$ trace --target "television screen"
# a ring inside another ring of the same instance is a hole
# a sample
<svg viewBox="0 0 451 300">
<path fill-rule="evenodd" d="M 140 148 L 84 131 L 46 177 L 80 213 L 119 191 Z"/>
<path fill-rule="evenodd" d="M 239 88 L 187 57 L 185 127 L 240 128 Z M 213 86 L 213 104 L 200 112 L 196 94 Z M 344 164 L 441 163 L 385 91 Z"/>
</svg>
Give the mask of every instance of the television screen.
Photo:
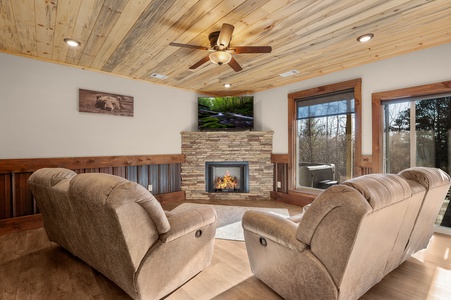
<svg viewBox="0 0 451 300">
<path fill-rule="evenodd" d="M 242 96 L 238 97 L 198 97 L 198 130 L 250 130 L 254 128 L 253 119 L 253 96 Z"/>
</svg>

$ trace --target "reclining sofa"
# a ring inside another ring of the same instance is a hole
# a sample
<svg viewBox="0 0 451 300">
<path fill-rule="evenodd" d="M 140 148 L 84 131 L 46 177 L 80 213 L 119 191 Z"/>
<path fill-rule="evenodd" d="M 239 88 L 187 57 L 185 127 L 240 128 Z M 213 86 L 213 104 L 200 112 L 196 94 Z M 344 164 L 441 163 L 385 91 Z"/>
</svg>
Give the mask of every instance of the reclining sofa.
<svg viewBox="0 0 451 300">
<path fill-rule="evenodd" d="M 252 271 L 263 282 L 285 299 L 357 299 L 414 253 L 426 247 L 434 231 L 434 222 L 436 217 L 450 186 L 450 177 L 440 169 L 418 167 L 405 170 L 398 174 L 371 174 L 355 178 L 338 185 L 330 187 L 319 195 L 301 217 L 295 216 L 290 220 L 277 215 L 256 211 L 249 211 L 244 214 L 242 223 L 247 251 Z"/>
<path fill-rule="evenodd" d="M 177 213 L 165 212 L 158 201 L 143 187 L 120 177 L 104 174 L 77 174 L 70 170 L 59 168 L 46 168 L 38 170 L 31 175 L 28 182 L 43 217 L 45 229 L 50 240 L 57 243 L 107 277 L 134 299 L 159 299 L 176 289 L 200 272 L 210 263 L 212 257 L 216 227 L 216 211 L 208 207 L 194 208 Z"/>
</svg>

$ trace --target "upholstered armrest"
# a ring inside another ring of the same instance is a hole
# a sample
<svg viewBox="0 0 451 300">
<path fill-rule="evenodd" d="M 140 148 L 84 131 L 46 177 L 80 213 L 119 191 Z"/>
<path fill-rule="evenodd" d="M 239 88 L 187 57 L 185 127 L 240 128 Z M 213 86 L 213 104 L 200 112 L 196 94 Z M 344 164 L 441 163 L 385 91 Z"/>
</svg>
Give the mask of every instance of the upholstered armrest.
<svg viewBox="0 0 451 300">
<path fill-rule="evenodd" d="M 299 223 L 303 217 L 304 215 L 304 213 L 299 213 L 301 214 L 297 214 L 290 217 L 287 219 L 295 223 L 299 224 Z"/>
<path fill-rule="evenodd" d="M 214 208 L 207 206 L 199 206 L 175 213 L 168 214 L 168 221 L 170 225 L 170 231 L 160 235 L 160 239 L 151 247 L 142 261 L 135 275 L 135 285 L 141 296 L 135 299 L 160 299 L 171 292 L 203 270 L 211 261 L 214 247 L 217 216 Z M 202 231 L 200 235 L 197 234 L 198 229 Z"/>
<path fill-rule="evenodd" d="M 307 245 L 296 239 L 297 224 L 281 216 L 267 212 L 255 211 L 249 210 L 243 216 L 242 223 L 243 229 L 254 233 L 296 251 L 302 252 L 306 249 Z"/>
<path fill-rule="evenodd" d="M 217 218 L 215 209 L 211 207 L 203 206 L 182 211 L 178 213 L 170 214 L 168 218 L 171 228 L 167 233 L 160 235 L 160 240 L 165 243 L 176 239 L 186 234 L 194 231 L 205 226 L 216 222 Z"/>
<path fill-rule="evenodd" d="M 167 218 L 168 218 L 175 215 L 177 214 L 175 212 L 167 211 L 165 210 L 164 212 Z"/>
</svg>

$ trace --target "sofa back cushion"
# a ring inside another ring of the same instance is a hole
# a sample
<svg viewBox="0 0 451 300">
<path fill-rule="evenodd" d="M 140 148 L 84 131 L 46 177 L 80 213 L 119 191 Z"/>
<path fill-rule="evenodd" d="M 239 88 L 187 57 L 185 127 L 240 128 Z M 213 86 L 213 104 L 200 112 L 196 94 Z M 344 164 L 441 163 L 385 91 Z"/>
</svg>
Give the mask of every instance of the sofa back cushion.
<svg viewBox="0 0 451 300">
<path fill-rule="evenodd" d="M 68 169 L 62 168 L 43 168 L 38 170 L 31 175 L 28 182 L 34 185 L 37 185 L 50 188 L 54 186 L 62 181 L 72 179 L 77 174 L 73 171 Z"/>
<path fill-rule="evenodd" d="M 422 203 L 418 214 L 416 218 L 414 227 L 404 254 L 403 261 L 419 250 L 426 248 L 433 233 L 435 221 L 443 202 L 449 190 L 450 184 L 450 176 L 443 171 L 436 168 L 414 167 L 402 171 L 399 174 L 408 180 L 414 181 L 423 186 L 426 190 L 426 194 Z"/>
<path fill-rule="evenodd" d="M 81 174 L 74 177 L 70 182 L 69 195 L 74 208 L 74 212 L 78 219 L 79 228 L 83 234 L 83 246 L 88 249 L 88 257 L 80 257 L 122 287 L 130 287 L 134 286 L 132 281 L 141 261 L 153 244 L 157 242 L 160 234 L 166 232 L 170 229 L 169 223 L 160 204 L 145 188 L 120 177 L 106 174 Z M 126 291 L 131 295 L 136 291 Z"/>
<path fill-rule="evenodd" d="M 340 185 L 331 187 L 318 196 L 304 215 L 298 226 L 297 238 L 310 246 L 312 253 L 325 265 L 340 291 L 340 298 L 345 299 L 357 298 L 382 279 L 387 261 L 395 244 L 399 230 L 402 225 L 403 217 L 408 207 L 411 196 L 410 187 L 404 179 L 396 175 L 371 174 L 355 178 Z"/>
<path fill-rule="evenodd" d="M 411 196 L 411 190 L 409 185 L 404 178 L 394 174 L 372 174 L 358 177 L 346 181 L 342 184 L 352 187 L 362 194 L 371 206 L 373 211 L 375 211 Z"/>
<path fill-rule="evenodd" d="M 81 241 L 81 236 L 77 224 L 76 218 L 72 212 L 72 208 L 68 193 L 70 180 L 77 174 L 71 170 L 60 168 L 44 168 L 36 171 L 28 178 L 28 183 L 38 207 L 42 215 L 46 232 L 50 240 L 59 244 L 76 255 L 80 255 L 80 250 L 78 245 Z"/>
</svg>

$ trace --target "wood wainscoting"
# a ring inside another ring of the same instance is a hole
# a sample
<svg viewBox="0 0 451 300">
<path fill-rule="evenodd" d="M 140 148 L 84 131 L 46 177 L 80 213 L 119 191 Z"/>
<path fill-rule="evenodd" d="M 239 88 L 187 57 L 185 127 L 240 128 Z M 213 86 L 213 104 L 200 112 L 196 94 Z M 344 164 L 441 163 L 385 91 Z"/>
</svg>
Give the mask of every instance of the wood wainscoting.
<svg viewBox="0 0 451 300">
<path fill-rule="evenodd" d="M 185 160 L 185 156 L 181 154 L 164 155 L 120 156 L 86 157 L 58 158 L 10 159 L 0 160 L 0 234 L 35 228 L 43 226 L 42 219 L 37 206 L 27 185 L 28 178 L 35 170 L 46 167 L 61 167 L 73 170 L 77 173 L 104 173 L 116 175 L 138 183 L 147 188 L 149 184 L 153 187 L 152 194 L 162 203 L 185 200 L 185 194 L 181 189 L 181 165 Z M 288 154 L 271 154 L 271 160 L 274 166 L 273 181 L 273 190 L 270 194 L 271 198 L 287 203 L 302 206 L 311 203 L 317 196 L 288 190 Z M 359 168 L 361 175 L 372 173 L 372 163 L 371 156 L 362 156 L 362 161 Z"/>
<path fill-rule="evenodd" d="M 169 155 L 114 156 L 89 157 L 52 158 L 18 159 L 6 159 L 0 160 L 0 234 L 40 227 L 42 226 L 42 219 L 27 183 L 28 179 L 35 170 L 47 167 L 60 167 L 70 169 L 78 173 L 105 173 L 119 176 L 146 187 L 152 184 L 152 194 L 162 203 L 169 201 L 182 201 L 186 198 L 181 188 L 181 163 L 185 161 L 185 156 L 181 154 L 171 154 Z"/>
<path fill-rule="evenodd" d="M 271 154 L 271 161 L 274 167 L 273 181 L 274 183 L 273 190 L 271 193 L 271 198 L 280 201 L 291 204 L 302 206 L 309 204 L 315 199 L 317 195 L 291 190 L 288 187 L 288 171 L 289 173 L 288 164 L 289 158 L 288 154 Z M 360 163 L 356 168 L 356 176 L 371 174 L 373 171 L 373 163 L 371 155 L 362 155 Z"/>
</svg>

